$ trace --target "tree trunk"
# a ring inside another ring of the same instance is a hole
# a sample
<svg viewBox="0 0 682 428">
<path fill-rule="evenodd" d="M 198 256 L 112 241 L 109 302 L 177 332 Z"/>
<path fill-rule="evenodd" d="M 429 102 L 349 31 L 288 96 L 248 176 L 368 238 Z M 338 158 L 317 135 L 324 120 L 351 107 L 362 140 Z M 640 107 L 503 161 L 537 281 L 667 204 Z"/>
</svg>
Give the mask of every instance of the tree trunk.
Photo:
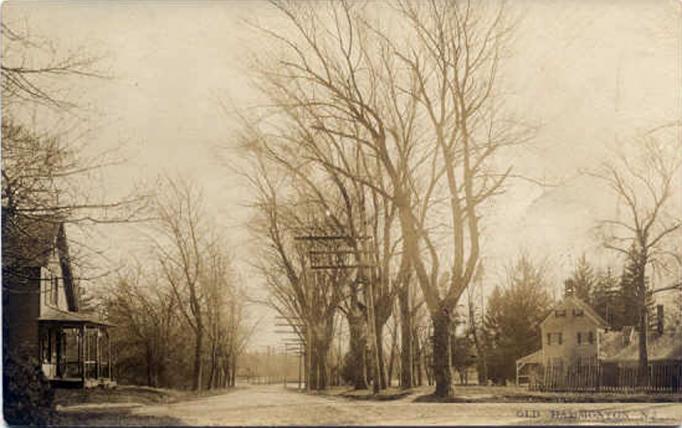
<svg viewBox="0 0 682 428">
<path fill-rule="evenodd" d="M 409 284 L 405 284 L 400 291 L 398 295 L 400 312 L 401 336 L 401 388 L 408 389 L 414 387 L 413 354 L 413 336 L 412 319 L 409 300 Z"/>
<path fill-rule="evenodd" d="M 377 356 L 379 367 L 379 371 L 378 375 L 381 389 L 383 390 L 387 388 L 386 374 L 384 353 L 383 340 L 383 332 L 384 324 L 377 321 L 375 331 L 376 339 L 375 337 L 376 345 Z"/>
<path fill-rule="evenodd" d="M 638 386 L 644 388 L 649 386 L 650 381 L 649 377 L 647 336 L 648 330 L 648 314 L 647 301 L 648 293 L 646 281 L 646 268 L 648 261 L 648 256 L 645 250 L 641 249 L 637 261 L 637 273 L 635 279 L 639 296 L 639 343 Z"/>
<path fill-rule="evenodd" d="M 193 381 L 192 388 L 195 392 L 202 389 L 202 354 L 203 336 L 203 332 L 199 331 L 195 333 L 194 365 L 193 370 Z"/>
<path fill-rule="evenodd" d="M 350 338 L 348 363 L 350 366 L 351 379 L 354 389 L 359 390 L 368 388 L 366 351 L 367 343 L 366 321 L 364 315 L 361 311 L 359 314 L 349 314 L 347 318 L 349 327 Z"/>
<path fill-rule="evenodd" d="M 230 364 L 229 368 L 230 376 L 229 386 L 234 387 L 236 382 L 237 360 L 236 354 L 233 354 L 230 359 Z"/>
<path fill-rule="evenodd" d="M 330 347 L 330 339 L 325 338 L 323 339 L 319 339 L 315 341 L 314 346 L 310 379 L 312 389 L 317 390 L 325 390 L 329 386 L 328 359 L 328 355 Z"/>
<path fill-rule="evenodd" d="M 648 319 L 648 312 L 644 301 L 640 309 L 639 336 L 639 353 L 638 376 L 638 385 L 643 388 L 649 386 L 649 377 L 648 356 L 647 341 Z"/>
<path fill-rule="evenodd" d="M 391 345 L 389 359 L 389 365 L 387 375 L 387 383 L 389 387 L 391 386 L 393 377 L 393 373 L 395 365 L 396 356 L 397 340 L 398 331 L 397 330 L 397 319 L 394 318 L 394 325 L 393 332 L 391 340 Z"/>
<path fill-rule="evenodd" d="M 438 313 L 432 314 L 433 328 L 433 348 L 432 352 L 433 368 L 433 375 L 436 385 L 434 396 L 441 398 L 453 397 L 450 341 L 452 323 L 448 311 L 443 310 Z"/>
<path fill-rule="evenodd" d="M 223 361 L 223 375 L 222 388 L 226 388 L 230 386 L 230 358 L 231 360 L 230 354 L 226 355 Z"/>
<path fill-rule="evenodd" d="M 414 342 L 414 355 L 413 359 L 414 367 L 414 372 L 417 377 L 416 381 L 418 386 L 423 386 L 423 372 L 422 367 L 423 369 L 422 358 L 422 350 L 421 350 L 419 338 L 415 331 L 413 334 Z"/>
<path fill-rule="evenodd" d="M 150 387 L 154 387 L 153 370 L 154 372 L 154 364 L 151 347 L 148 343 L 145 347 L 145 353 L 147 370 L 147 385 Z"/>
<path fill-rule="evenodd" d="M 214 385 L 216 378 L 216 358 L 215 345 L 213 342 L 211 345 L 210 368 L 208 380 L 208 388 L 209 390 L 214 389 Z"/>
<path fill-rule="evenodd" d="M 323 349 L 318 351 L 317 355 L 318 379 L 317 390 L 324 390 L 328 388 L 328 371 L 327 358 L 328 350 Z"/>
</svg>

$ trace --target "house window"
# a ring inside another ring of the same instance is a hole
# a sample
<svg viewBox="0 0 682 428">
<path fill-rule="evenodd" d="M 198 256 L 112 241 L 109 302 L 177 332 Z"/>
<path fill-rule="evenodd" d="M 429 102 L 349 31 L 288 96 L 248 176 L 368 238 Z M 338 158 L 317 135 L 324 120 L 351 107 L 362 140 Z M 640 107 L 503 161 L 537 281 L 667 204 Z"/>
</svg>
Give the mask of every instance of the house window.
<svg viewBox="0 0 682 428">
<path fill-rule="evenodd" d="M 577 332 L 577 343 L 580 345 L 582 342 L 582 336 L 581 332 Z"/>
<path fill-rule="evenodd" d="M 595 343 L 594 342 L 594 334 L 591 330 L 589 333 L 588 331 L 588 342 L 591 344 Z"/>
<path fill-rule="evenodd" d="M 560 317 L 565 317 L 566 315 L 566 310 L 556 310 L 555 313 L 555 317 L 559 318 Z"/>
<path fill-rule="evenodd" d="M 52 280 L 52 290 L 51 303 L 55 305 L 58 305 L 59 288 L 59 278 L 55 276 Z"/>
<path fill-rule="evenodd" d="M 45 296 L 45 303 L 47 304 L 58 305 L 59 285 L 59 278 L 51 272 L 48 280 L 46 285 Z"/>
<path fill-rule="evenodd" d="M 573 316 L 576 317 L 581 317 L 585 314 L 584 313 L 583 309 L 573 309 Z"/>
<path fill-rule="evenodd" d="M 560 332 L 558 333 L 547 333 L 547 343 L 548 345 L 557 344 L 562 344 L 562 333 Z"/>
</svg>

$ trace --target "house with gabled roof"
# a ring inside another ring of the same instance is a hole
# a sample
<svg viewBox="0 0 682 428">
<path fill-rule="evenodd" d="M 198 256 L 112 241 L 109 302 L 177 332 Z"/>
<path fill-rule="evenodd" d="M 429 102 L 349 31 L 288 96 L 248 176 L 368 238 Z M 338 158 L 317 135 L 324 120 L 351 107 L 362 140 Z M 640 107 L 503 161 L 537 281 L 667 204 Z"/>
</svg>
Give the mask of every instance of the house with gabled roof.
<svg viewBox="0 0 682 428">
<path fill-rule="evenodd" d="M 572 295 L 558 302 L 541 322 L 542 348 L 516 361 L 517 383 L 541 384 L 548 389 L 571 390 L 618 389 L 636 387 L 639 356 L 638 333 L 629 325 L 618 331 L 609 331 L 609 325 L 590 305 Z M 682 385 L 682 332 L 663 332 L 663 315 L 662 306 L 658 306 L 658 332 L 648 332 L 648 353 L 651 389 L 678 391 Z"/>
<path fill-rule="evenodd" d="M 2 222 L 2 262 L 3 352 L 18 358 L 34 358 L 38 360 L 46 377 L 55 385 L 79 387 L 98 385 L 112 385 L 112 359 L 109 332 L 110 325 L 93 315 L 81 311 L 79 307 L 78 294 L 74 280 L 64 223 L 50 218 L 16 215 L 9 216 L 3 211 Z"/>
<path fill-rule="evenodd" d="M 568 296 L 554 306 L 541 323 L 541 329 L 542 345 L 541 349 L 518 360 L 516 364 L 517 372 L 517 384 L 523 379 L 529 379 L 536 374 L 540 367 L 563 365 L 568 365 L 576 362 L 597 359 L 599 354 L 600 338 L 608 327 L 607 322 L 587 304 L 575 296 Z"/>
</svg>

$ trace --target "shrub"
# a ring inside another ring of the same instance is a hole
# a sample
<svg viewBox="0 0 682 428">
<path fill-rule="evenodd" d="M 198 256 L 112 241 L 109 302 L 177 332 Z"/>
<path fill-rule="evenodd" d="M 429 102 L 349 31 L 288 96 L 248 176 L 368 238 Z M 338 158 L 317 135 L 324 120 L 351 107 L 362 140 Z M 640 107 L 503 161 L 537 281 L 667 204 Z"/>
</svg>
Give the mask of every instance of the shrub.
<svg viewBox="0 0 682 428">
<path fill-rule="evenodd" d="M 50 423 L 54 415 L 54 393 L 37 360 L 25 353 L 5 355 L 3 359 L 3 408 L 4 418 L 7 423 L 13 425 L 45 425 Z"/>
</svg>

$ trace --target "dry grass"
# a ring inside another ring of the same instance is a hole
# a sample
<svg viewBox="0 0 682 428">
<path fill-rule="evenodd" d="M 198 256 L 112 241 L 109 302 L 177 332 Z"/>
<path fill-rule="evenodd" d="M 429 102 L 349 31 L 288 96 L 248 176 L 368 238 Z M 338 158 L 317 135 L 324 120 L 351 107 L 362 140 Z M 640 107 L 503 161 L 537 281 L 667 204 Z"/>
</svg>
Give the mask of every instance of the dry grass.
<svg viewBox="0 0 682 428">
<path fill-rule="evenodd" d="M 405 399 L 416 402 L 473 403 L 491 403 L 495 402 L 506 403 L 551 402 L 577 403 L 606 402 L 682 402 L 682 393 L 615 393 L 611 392 L 595 393 L 566 393 L 529 391 L 526 387 L 506 386 L 456 385 L 454 397 L 446 399 L 433 396 L 434 386 L 420 386 L 406 391 L 392 386 L 376 395 L 370 390 L 355 390 L 349 387 L 334 387 L 324 391 L 311 393 L 316 394 L 359 400 L 383 401 Z"/>
<path fill-rule="evenodd" d="M 409 396 L 415 392 L 411 390 L 404 390 L 394 387 L 383 390 L 377 394 L 373 394 L 371 388 L 366 390 L 356 390 L 351 387 L 333 387 L 327 390 L 316 392 L 312 392 L 312 394 L 318 394 L 328 396 L 333 396 L 359 400 L 364 400 L 387 401 L 400 399 Z"/>
<path fill-rule="evenodd" d="M 59 426 L 112 426 L 129 425 L 152 426 L 171 426 L 183 424 L 180 420 L 168 417 L 139 416 L 131 414 L 132 410 L 141 406 L 159 404 L 168 404 L 183 401 L 188 401 L 225 393 L 229 390 L 208 390 L 196 392 L 192 391 L 145 387 L 141 386 L 120 385 L 112 389 L 95 388 L 91 389 L 55 389 L 55 402 L 57 409 L 54 425 Z"/>
</svg>

